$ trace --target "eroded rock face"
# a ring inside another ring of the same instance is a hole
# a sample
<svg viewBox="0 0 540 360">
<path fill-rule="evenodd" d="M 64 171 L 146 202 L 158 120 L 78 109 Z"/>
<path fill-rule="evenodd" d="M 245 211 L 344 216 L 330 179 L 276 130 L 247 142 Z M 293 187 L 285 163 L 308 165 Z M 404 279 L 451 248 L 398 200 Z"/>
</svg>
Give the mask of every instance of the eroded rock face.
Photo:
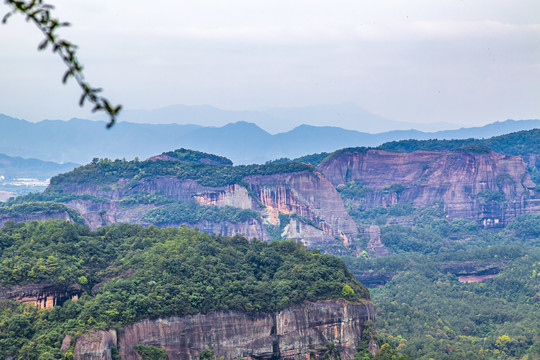
<svg viewBox="0 0 540 360">
<path fill-rule="evenodd" d="M 55 211 L 51 212 L 37 212 L 16 216 L 10 217 L 12 216 L 0 216 L 0 227 L 4 226 L 7 221 L 24 222 L 35 221 L 44 221 L 52 219 L 60 220 L 73 221 L 72 217 L 69 215 L 67 211 Z"/>
<path fill-rule="evenodd" d="M 4 287 L 0 283 L 0 299 L 5 299 L 17 301 L 27 304 L 35 305 L 39 308 L 50 309 L 57 305 L 60 305 L 68 299 L 77 300 L 82 293 L 82 290 L 77 286 L 65 286 L 45 284 L 32 284 L 12 286 L 8 288 Z"/>
<path fill-rule="evenodd" d="M 367 250 L 372 256 L 379 257 L 386 256 L 390 254 L 389 250 L 382 244 L 381 239 L 381 230 L 379 226 L 375 225 L 371 225 L 367 230 L 369 236 L 369 240 L 367 246 Z"/>
<path fill-rule="evenodd" d="M 116 334 L 113 330 L 109 332 L 100 330 L 98 331 L 92 331 L 80 336 L 77 340 L 73 354 L 75 360 L 112 360 L 112 348 L 117 345 L 116 342 Z"/>
<path fill-rule="evenodd" d="M 146 225 L 141 219 L 145 213 L 157 206 L 150 204 L 132 206 L 126 209 L 118 205 L 118 200 L 138 192 L 162 195 L 174 200 L 186 202 L 195 201 L 202 205 L 219 206 L 230 206 L 243 209 L 250 209 L 260 212 L 262 220 L 253 220 L 238 223 L 202 221 L 194 224 L 162 224 L 161 226 L 181 226 L 196 227 L 203 232 L 225 235 L 243 235 L 248 238 L 270 239 L 264 224 L 279 226 L 279 214 L 296 214 L 300 217 L 294 220 L 283 234 L 284 238 L 300 240 L 309 246 L 323 246 L 337 241 L 347 246 L 357 237 L 358 229 L 346 210 L 340 197 L 332 184 L 319 171 L 305 171 L 301 172 L 245 177 L 242 185 L 238 184 L 216 187 L 204 186 L 193 180 L 184 180 L 173 177 L 155 177 L 144 179 L 134 183 L 122 179 L 113 185 L 99 186 L 88 184 L 64 184 L 61 189 L 55 189 L 69 194 L 97 196 L 109 200 L 98 202 L 87 200 L 71 200 L 66 205 L 80 212 L 88 225 L 93 229 L 106 225 L 117 223 L 132 223 Z"/>
<path fill-rule="evenodd" d="M 230 236 L 241 235 L 250 240 L 254 238 L 264 241 L 269 241 L 270 238 L 261 221 L 254 219 L 250 219 L 249 221 L 243 222 L 233 223 L 225 221 L 220 222 L 200 221 L 194 224 L 189 224 L 185 223 L 179 224 L 163 224 L 164 227 L 179 227 L 184 225 L 191 229 L 196 228 L 200 231 L 210 234 L 217 234 L 225 236 Z"/>
<path fill-rule="evenodd" d="M 344 245 L 349 245 L 357 236 L 358 230 L 354 222 L 347 212 L 339 195 L 332 184 L 321 173 L 305 171 L 297 173 L 289 173 L 266 176 L 251 176 L 244 179 L 249 185 L 252 191 L 256 194 L 257 198 L 265 208 L 267 220 L 276 226 L 279 222 L 278 213 L 290 214 L 294 213 L 309 220 L 321 230 L 321 237 L 312 236 L 304 239 L 301 234 L 298 239 L 299 231 L 293 232 L 287 237 L 302 240 L 308 245 L 317 245 L 329 242 L 335 242 L 337 237 Z M 315 234 L 314 230 L 310 229 L 310 234 Z"/>
<path fill-rule="evenodd" d="M 415 207 L 424 208 L 439 200 L 444 201 L 444 209 L 449 218 L 463 218 L 477 220 L 485 226 L 503 226 L 510 220 L 519 215 L 540 210 L 540 198 L 534 190 L 535 185 L 531 180 L 525 163 L 521 157 L 503 155 L 495 152 L 477 153 L 454 151 L 439 152 L 429 151 L 417 151 L 410 153 L 395 153 L 382 150 L 369 150 L 358 152 L 345 152 L 319 164 L 318 169 L 336 186 L 354 180 L 370 187 L 374 191 L 367 195 L 362 207 L 389 206 L 399 203 L 412 202 Z"/>
<path fill-rule="evenodd" d="M 266 359 L 277 357 L 295 359 L 309 359 L 311 352 L 317 353 L 327 342 L 333 342 L 340 350 L 342 359 L 352 359 L 356 350 L 356 345 L 360 341 L 364 323 L 368 320 L 374 320 L 373 304 L 352 304 L 343 300 L 311 303 L 307 302 L 276 313 L 258 314 L 248 314 L 234 311 L 220 312 L 154 320 L 145 320 L 126 327 L 119 333 L 118 340 L 120 352 L 122 359 L 133 360 L 139 359 L 133 347 L 138 344 L 157 346 L 166 350 L 170 360 L 190 360 L 197 359 L 200 352 L 206 348 L 214 349 L 216 357 L 223 356 L 226 360 L 239 358 Z"/>
</svg>

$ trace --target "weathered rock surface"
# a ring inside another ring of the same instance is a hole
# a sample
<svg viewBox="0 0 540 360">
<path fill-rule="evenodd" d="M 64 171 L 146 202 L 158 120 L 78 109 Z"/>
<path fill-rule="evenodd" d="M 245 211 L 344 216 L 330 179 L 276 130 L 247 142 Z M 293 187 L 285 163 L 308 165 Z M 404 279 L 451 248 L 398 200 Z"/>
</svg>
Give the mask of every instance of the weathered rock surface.
<svg viewBox="0 0 540 360">
<path fill-rule="evenodd" d="M 534 191 L 535 185 L 531 180 L 525 163 L 522 158 L 493 152 L 477 153 L 458 151 L 435 152 L 431 151 L 417 151 L 410 153 L 395 153 L 381 150 L 343 152 L 321 163 L 318 168 L 335 186 L 355 180 L 369 187 L 374 191 L 367 195 L 362 207 L 389 206 L 399 203 L 412 202 L 415 207 L 424 208 L 439 200 L 444 201 L 444 208 L 449 218 L 463 218 L 477 220 L 485 226 L 504 226 L 508 221 L 521 214 L 540 211 L 540 196 Z M 393 191 L 391 185 L 401 184 L 397 191 Z M 498 200 L 491 199 L 488 195 L 499 195 Z"/>
<path fill-rule="evenodd" d="M 376 225 L 373 225 L 368 228 L 369 240 L 367 246 L 367 250 L 372 256 L 379 257 L 386 256 L 390 254 L 389 250 L 385 247 L 381 241 L 381 231 L 380 227 Z"/>
<path fill-rule="evenodd" d="M 35 212 L 27 214 L 15 216 L 0 216 L 0 227 L 4 226 L 7 221 L 24 222 L 35 221 L 44 221 L 52 219 L 60 220 L 73 221 L 72 217 L 70 215 L 67 211 L 49 211 L 47 212 Z"/>
<path fill-rule="evenodd" d="M 92 331 L 80 336 L 77 340 L 73 354 L 75 360 L 112 360 L 112 348 L 117 345 L 116 340 L 116 334 L 114 330 L 109 332 L 100 330 L 98 331 Z"/>
<path fill-rule="evenodd" d="M 5 299 L 17 301 L 27 304 L 35 305 L 39 308 L 50 309 L 54 306 L 60 305 L 69 299 L 77 300 L 82 293 L 82 290 L 77 286 L 65 286 L 45 284 L 36 284 L 18 285 L 10 287 L 3 287 L 0 283 L 0 299 Z"/>
<path fill-rule="evenodd" d="M 331 341 L 340 349 L 342 359 L 352 359 L 363 330 L 364 323 L 368 320 L 374 320 L 373 304 L 352 304 L 342 300 L 311 303 L 307 302 L 276 313 L 258 314 L 249 314 L 233 311 L 219 312 L 154 320 L 145 320 L 124 328 L 118 335 L 118 344 L 122 358 L 128 360 L 138 360 L 133 347 L 138 344 L 157 346 L 166 350 L 170 360 L 188 360 L 197 359 L 200 352 L 206 348 L 214 349 L 216 357 L 223 356 L 226 360 L 239 358 L 268 359 L 275 357 L 294 359 L 309 359 L 311 353 L 316 354 L 322 352 L 319 348 Z M 95 357 L 87 359 L 99 359 Z"/>
<path fill-rule="evenodd" d="M 186 202 L 195 201 L 202 205 L 227 206 L 258 211 L 263 219 L 237 223 L 200 221 L 194 224 L 164 224 L 160 226 L 181 226 L 196 227 L 205 232 L 226 235 L 242 234 L 248 238 L 270 239 L 264 224 L 279 226 L 279 214 L 296 214 L 300 217 L 283 233 L 283 237 L 302 241 L 309 246 L 319 246 L 338 241 L 347 246 L 357 237 L 358 229 L 346 210 L 340 197 L 332 184 L 319 171 L 305 171 L 300 172 L 246 177 L 243 185 L 238 184 L 216 187 L 204 186 L 193 180 L 184 180 L 173 177 L 160 176 L 142 179 L 135 183 L 121 180 L 111 186 L 99 186 L 91 184 L 63 184 L 60 190 L 65 194 L 98 196 L 109 200 L 104 202 L 94 202 L 90 200 L 71 200 L 66 205 L 79 211 L 89 226 L 94 229 L 104 225 L 116 223 L 137 223 L 146 225 L 141 219 L 144 214 L 155 207 L 154 205 L 139 205 L 127 208 L 120 207 L 117 202 L 123 198 L 138 192 L 163 195 L 174 200 Z"/>
<path fill-rule="evenodd" d="M 267 218 L 269 222 L 275 225 L 279 225 L 279 213 L 289 214 L 294 213 L 309 220 L 321 230 L 321 237 L 313 236 L 304 238 L 300 232 L 300 238 L 297 238 L 298 232 L 291 233 L 287 238 L 296 238 L 305 242 L 309 246 L 335 242 L 337 238 L 346 246 L 357 237 L 358 231 L 356 225 L 347 212 L 339 195 L 332 184 L 319 171 L 290 173 L 267 176 L 251 176 L 243 179 L 249 184 L 250 188 L 256 195 L 257 199 L 265 208 Z"/>
<path fill-rule="evenodd" d="M 160 226 L 167 227 L 175 227 L 186 226 L 191 229 L 196 228 L 200 231 L 210 234 L 217 234 L 225 236 L 230 236 L 241 235 L 251 240 L 251 239 L 256 238 L 263 241 L 269 241 L 270 238 L 261 221 L 254 219 L 250 219 L 249 221 L 243 222 L 233 223 L 226 221 L 219 222 L 205 221 L 200 221 L 193 224 L 184 223 L 178 224 L 177 223 L 163 224 Z"/>
</svg>

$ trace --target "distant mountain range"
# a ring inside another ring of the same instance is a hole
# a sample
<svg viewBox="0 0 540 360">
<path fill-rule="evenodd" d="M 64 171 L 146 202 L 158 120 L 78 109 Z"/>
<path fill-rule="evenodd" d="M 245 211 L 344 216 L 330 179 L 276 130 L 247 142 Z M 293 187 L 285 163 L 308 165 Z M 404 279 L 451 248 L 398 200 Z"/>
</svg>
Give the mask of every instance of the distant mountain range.
<svg viewBox="0 0 540 360">
<path fill-rule="evenodd" d="M 198 124 L 202 126 L 220 126 L 241 121 L 253 123 L 272 134 L 290 131 L 292 129 L 303 124 L 310 124 L 314 126 L 325 126 L 329 124 L 338 127 L 370 133 L 378 133 L 393 130 L 404 130 L 415 129 L 425 131 L 435 131 L 457 127 L 455 124 L 437 123 L 428 124 L 394 121 L 372 113 L 353 103 L 347 102 L 346 103 L 327 105 L 317 105 L 293 108 L 274 108 L 266 110 L 226 110 L 207 105 L 192 106 L 184 105 L 174 105 L 152 110 L 122 110 L 122 121 L 152 124 Z M 97 116 L 96 120 L 106 120 L 105 118 Z"/>
<path fill-rule="evenodd" d="M 59 164 L 54 162 L 35 159 L 24 159 L 20 157 L 11 157 L 4 154 L 0 154 L 0 201 L 4 201 L 13 196 L 44 190 L 48 183 L 48 179 L 58 174 L 70 171 L 80 165 L 73 163 L 69 163 Z"/>
<path fill-rule="evenodd" d="M 26 159 L 19 157 L 11 157 L 4 154 L 0 154 L 0 176 L 4 180 L 8 180 L 24 178 L 32 178 L 42 180 L 50 179 L 51 177 L 60 173 L 70 171 L 79 166 L 79 164 L 71 163 L 67 163 L 61 164 L 49 161 L 44 161 L 32 158 Z"/>
<path fill-rule="evenodd" d="M 231 123 L 221 127 L 205 127 L 194 125 L 163 124 L 155 125 L 120 122 L 110 130 L 106 130 L 104 122 L 79 119 L 73 119 L 69 121 L 55 121 L 47 120 L 35 123 L 17 119 L 4 115 L 0 115 L 0 153 L 27 158 L 34 158 L 61 163 L 71 162 L 82 164 L 90 162 L 94 158 L 122 158 L 131 159 L 137 157 L 143 159 L 164 152 L 180 148 L 185 148 L 222 155 L 230 159 L 236 164 L 263 163 L 267 161 L 284 157 L 295 158 L 308 154 L 334 151 L 345 147 L 366 146 L 376 146 L 389 141 L 412 139 L 445 139 L 484 138 L 540 127 L 540 120 L 509 120 L 490 124 L 482 127 L 465 128 L 428 133 L 416 130 L 398 130 L 376 134 L 372 134 L 335 127 L 303 125 L 297 127 L 290 131 L 273 135 L 254 124 L 245 122 Z"/>
</svg>

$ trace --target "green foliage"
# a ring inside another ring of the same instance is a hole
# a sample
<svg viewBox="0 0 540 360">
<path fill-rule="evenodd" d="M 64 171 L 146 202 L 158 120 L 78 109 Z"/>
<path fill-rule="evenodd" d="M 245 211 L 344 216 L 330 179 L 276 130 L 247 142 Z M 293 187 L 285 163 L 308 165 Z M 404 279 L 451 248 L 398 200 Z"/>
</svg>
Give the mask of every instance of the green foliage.
<svg viewBox="0 0 540 360">
<path fill-rule="evenodd" d="M 195 202 L 175 202 L 175 203 L 151 210 L 142 217 L 143 221 L 156 225 L 177 224 L 194 224 L 201 221 L 223 222 L 227 221 L 233 223 L 246 222 L 252 219 L 259 219 L 260 215 L 256 211 L 249 209 L 244 209 L 228 206 L 213 206 L 201 205 Z"/>
<path fill-rule="evenodd" d="M 306 171 L 313 171 L 313 167 L 304 164 L 294 163 L 258 165 L 246 165 L 236 166 L 214 165 L 199 163 L 186 163 L 160 160 L 152 161 L 134 161 L 101 159 L 67 173 L 58 175 L 51 179 L 48 191 L 62 192 L 65 185 L 76 183 L 86 183 L 105 186 L 111 186 L 121 179 L 136 181 L 146 178 L 160 176 L 168 176 L 183 179 L 192 179 L 205 186 L 216 187 L 242 183 L 243 179 L 248 176 L 265 175 Z"/>
<path fill-rule="evenodd" d="M 356 181 L 351 181 L 346 184 L 339 184 L 336 188 L 338 192 L 343 199 L 352 199 L 359 200 L 364 198 L 373 191 L 370 187 L 364 185 Z"/>
<path fill-rule="evenodd" d="M 467 144 L 451 150 L 458 152 L 463 152 L 477 154 L 489 154 L 491 150 L 490 148 L 484 145 L 478 144 Z"/>
<path fill-rule="evenodd" d="M 531 277 L 532 271 L 540 266 L 540 253 L 536 249 L 526 256 L 515 259 L 501 274 L 482 283 L 459 284 L 455 276 L 440 271 L 437 263 L 425 259 L 397 275 L 384 288 L 373 290 L 373 296 L 379 308 L 378 327 L 379 333 L 396 341 L 400 338 L 405 339 L 403 348 L 409 351 L 419 359 L 517 359 L 529 352 L 540 336 L 540 330 L 537 325 L 540 321 L 540 312 L 538 300 L 534 300 L 540 281 L 538 277 Z"/>
<path fill-rule="evenodd" d="M 25 1 L 15 0 L 5 0 L 6 5 L 12 9 L 3 18 L 3 24 L 7 22 L 8 18 L 17 13 L 22 14 L 26 20 L 35 24 L 45 37 L 38 47 L 39 51 L 44 50 L 50 45 L 52 52 L 58 54 L 68 69 L 63 76 L 63 83 L 66 83 L 69 78 L 73 77 L 83 92 L 79 102 L 82 107 L 85 101 L 89 101 L 94 105 L 93 112 L 98 111 L 103 111 L 108 114 L 110 121 L 107 125 L 108 129 L 114 124 L 122 106 L 112 106 L 106 98 L 99 95 L 102 89 L 91 87 L 84 77 L 82 64 L 78 61 L 76 52 L 77 46 L 60 37 L 56 32 L 59 28 L 71 25 L 66 22 L 62 22 L 52 16 L 51 11 L 55 7 L 40 0 Z"/>
<path fill-rule="evenodd" d="M 16 217 L 33 214 L 40 213 L 50 214 L 54 213 L 63 212 L 69 212 L 69 208 L 63 204 L 52 202 L 31 202 L 27 203 L 16 204 L 9 206 L 0 206 L 0 216 L 5 217 Z M 76 213 L 73 209 L 71 212 Z"/>
<path fill-rule="evenodd" d="M 475 222 L 459 219 L 449 222 L 441 218 L 423 214 L 414 228 L 393 225 L 382 228 L 382 242 L 393 250 L 394 255 L 382 258 L 349 257 L 344 259 L 349 269 L 355 274 L 384 275 L 392 279 L 382 287 L 371 291 L 377 310 L 377 332 L 390 347 L 395 346 L 398 353 L 409 352 L 416 358 L 424 360 L 435 359 L 447 360 L 476 359 L 488 360 L 503 359 L 533 359 L 540 348 L 540 280 L 540 216 L 533 214 L 518 217 L 505 229 L 480 229 Z M 494 269 L 501 272 L 481 283 L 460 283 L 455 273 L 471 271 L 466 268 L 473 268 L 481 274 L 483 269 Z"/>
<path fill-rule="evenodd" d="M 521 237 L 532 238 L 540 238 L 540 214 L 527 214 L 517 217 L 508 227 L 508 229 L 514 232 L 515 236 Z"/>
<path fill-rule="evenodd" d="M 289 158 L 285 157 L 277 159 L 268 161 L 264 164 L 280 164 L 292 162 L 293 161 Z"/>
<path fill-rule="evenodd" d="M 173 203 L 175 201 L 161 194 L 152 194 L 145 192 L 137 192 L 126 197 L 125 197 L 118 201 L 118 205 L 121 207 L 127 208 L 139 205 L 147 205 L 151 204 L 157 206 Z"/>
<path fill-rule="evenodd" d="M 394 183 L 389 185 L 388 185 L 381 188 L 381 192 L 387 194 L 396 193 L 398 194 L 406 190 L 406 187 L 403 185 L 399 183 Z"/>
<path fill-rule="evenodd" d="M 66 203 L 75 200 L 81 200 L 90 201 L 98 203 L 103 203 L 107 201 L 105 198 L 95 196 L 87 195 L 65 194 L 61 193 L 48 192 L 44 193 L 31 193 L 13 198 L 11 198 L 4 204 L 7 206 L 32 202 L 49 202 Z"/>
<path fill-rule="evenodd" d="M 341 291 L 342 296 L 346 299 L 353 298 L 354 296 L 354 291 L 349 285 L 345 284 L 343 287 L 342 292 Z"/>
<path fill-rule="evenodd" d="M 487 139 L 473 139 L 439 140 L 435 139 L 429 140 L 406 140 L 389 142 L 381 145 L 377 148 L 389 151 L 402 152 L 410 152 L 418 150 L 427 150 L 438 151 L 458 149 L 469 152 L 484 153 L 490 149 L 497 152 L 512 155 L 540 154 L 540 129 L 533 129 L 494 137 Z"/>
<path fill-rule="evenodd" d="M 241 236 L 231 237 L 211 236 L 185 227 L 162 229 L 152 226 L 148 228 L 132 225 L 111 226 L 92 231 L 85 227 L 67 222 L 50 221 L 46 222 L 14 223 L 9 221 L 0 231 L 0 283 L 7 287 L 31 283 L 42 283 L 65 286 L 81 284 L 86 291 L 77 302 L 69 300 L 51 310 L 38 311 L 33 307 L 6 301 L 0 303 L 0 357 L 13 356 L 22 359 L 34 359 L 35 354 L 60 358 L 59 347 L 66 333 L 79 334 L 91 329 L 103 329 L 118 328 L 141 319 L 183 315 L 231 309 L 251 312 L 280 310 L 293 304 L 309 301 L 343 298 L 342 292 L 346 284 L 352 291 L 347 294 L 349 301 L 361 302 L 369 298 L 369 292 L 351 275 L 340 258 L 311 251 L 292 241 L 267 243 L 256 240 L 249 242 Z"/>
<path fill-rule="evenodd" d="M 0 216 L 9 217 L 16 217 L 40 212 L 48 214 L 57 212 L 66 211 L 67 207 L 62 204 L 51 202 L 31 202 L 29 203 L 17 204 L 10 206 L 0 206 Z"/>
<path fill-rule="evenodd" d="M 134 346 L 135 350 L 142 360 L 168 360 L 168 355 L 166 350 L 150 345 L 148 346 L 140 344 Z"/>
<path fill-rule="evenodd" d="M 0 206 L 0 217 L 9 218 L 14 218 L 31 215 L 50 214 L 66 212 L 75 223 L 84 224 L 84 220 L 78 211 L 70 208 L 63 204 L 47 201 L 45 202 L 14 203 L 12 206 Z"/>
<path fill-rule="evenodd" d="M 232 165 L 233 163 L 231 160 L 225 157 L 187 149 L 182 148 L 169 152 L 162 153 L 183 162 L 188 162 L 208 164 L 215 165 Z"/>
<path fill-rule="evenodd" d="M 214 350 L 213 350 L 206 348 L 199 354 L 199 360 L 216 360 L 216 358 L 214 354 Z M 222 359 L 221 357 L 220 359 Z"/>
<path fill-rule="evenodd" d="M 497 192 L 489 190 L 485 190 L 478 193 L 477 196 L 481 203 L 486 204 L 487 204 L 491 202 L 495 202 L 501 204 L 505 202 L 506 198 L 504 192 Z"/>
<path fill-rule="evenodd" d="M 316 166 L 320 164 L 327 157 L 328 157 L 329 153 L 324 152 L 320 153 L 319 153 L 307 155 L 291 160 L 294 162 L 306 164 L 311 164 L 312 166 Z"/>
</svg>

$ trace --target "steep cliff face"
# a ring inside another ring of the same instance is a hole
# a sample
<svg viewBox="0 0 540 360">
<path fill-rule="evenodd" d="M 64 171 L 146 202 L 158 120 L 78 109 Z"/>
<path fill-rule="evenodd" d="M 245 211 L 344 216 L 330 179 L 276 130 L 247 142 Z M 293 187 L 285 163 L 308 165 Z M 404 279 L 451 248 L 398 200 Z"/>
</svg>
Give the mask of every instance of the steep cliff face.
<svg viewBox="0 0 540 360">
<path fill-rule="evenodd" d="M 372 225 L 366 230 L 369 236 L 369 240 L 367 244 L 367 251 L 373 256 L 379 257 L 386 256 L 390 254 L 389 250 L 382 244 L 381 239 L 381 232 L 380 227 L 376 225 Z"/>
<path fill-rule="evenodd" d="M 240 312 L 230 311 L 153 320 L 140 321 L 121 330 L 118 335 L 118 345 L 121 357 L 126 360 L 139 360 L 134 348 L 138 344 L 155 346 L 166 350 L 170 360 L 189 360 L 198 359 L 199 353 L 206 348 L 214 349 L 216 357 L 222 356 L 227 360 L 240 358 L 257 359 L 285 358 L 292 359 L 308 359 L 324 351 L 320 348 L 329 342 L 333 342 L 339 350 L 342 359 L 352 359 L 356 351 L 356 345 L 360 341 L 365 321 L 374 320 L 373 304 L 352 304 L 342 300 L 298 304 L 279 312 L 263 314 L 248 314 Z M 101 331 L 82 336 L 78 339 L 74 353 L 75 359 L 93 360 L 110 359 L 110 349 L 115 343 L 114 335 Z"/>
<path fill-rule="evenodd" d="M 52 212 L 35 212 L 13 216 L 0 216 L 0 227 L 5 225 L 4 224 L 8 221 L 22 222 L 35 221 L 44 221 L 52 219 L 71 221 L 75 221 L 67 211 L 54 211 Z"/>
<path fill-rule="evenodd" d="M 338 242 L 348 246 L 357 237 L 358 229 L 346 210 L 340 197 L 332 184 L 319 171 L 302 171 L 267 175 L 249 176 L 243 179 L 242 183 L 216 187 L 204 186 L 193 180 L 187 180 L 169 176 L 157 176 L 136 181 L 129 181 L 122 179 L 113 184 L 99 186 L 91 184 L 78 184 L 66 183 L 55 185 L 54 190 L 64 194 L 87 195 L 108 199 L 108 201 L 74 200 L 65 203 L 70 207 L 78 211 L 92 229 L 105 225 L 116 223 L 136 223 L 147 225 L 142 219 L 145 213 L 157 206 L 151 204 L 131 206 L 127 208 L 119 206 L 119 201 L 131 195 L 139 193 L 156 194 L 177 201 L 187 202 L 194 201 L 202 205 L 217 206 L 227 206 L 258 211 L 261 215 L 262 221 L 252 220 L 245 222 L 232 223 L 225 221 L 200 221 L 196 223 L 180 223 L 160 224 L 160 226 L 175 226 L 186 225 L 190 227 L 196 227 L 205 232 L 226 235 L 241 234 L 249 238 L 254 237 L 268 241 L 270 237 L 264 225 L 279 226 L 279 214 L 297 214 L 297 218 L 282 233 L 283 238 L 300 240 L 309 246 L 322 246 Z"/>
<path fill-rule="evenodd" d="M 296 238 L 299 234 L 301 239 L 308 245 L 317 245 L 335 241 L 339 239 L 344 245 L 349 245 L 357 236 L 358 230 L 354 222 L 347 212 L 339 195 L 332 184 L 320 173 L 316 171 L 303 171 L 305 172 L 280 174 L 268 176 L 251 176 L 243 179 L 249 184 L 250 188 L 256 195 L 257 199 L 265 208 L 264 213 L 268 222 L 274 225 L 279 225 L 279 213 L 288 214 L 294 213 L 309 220 L 320 229 L 320 238 L 311 226 L 310 232 L 312 236 L 303 238 L 300 231 L 292 231 L 285 234 L 287 238 Z"/>
<path fill-rule="evenodd" d="M 475 153 L 456 151 L 437 152 L 429 151 L 417 151 L 410 153 L 394 153 L 381 150 L 369 150 L 357 152 L 344 152 L 321 163 L 318 168 L 335 186 L 354 180 L 370 187 L 373 191 L 367 195 L 362 206 L 366 208 L 412 202 L 415 207 L 423 208 L 428 206 L 437 200 L 442 200 L 449 218 L 464 218 L 477 220 L 486 226 L 503 226 L 511 219 L 521 214 L 540 210 L 539 195 L 533 190 L 535 185 L 531 180 L 525 162 L 519 157 L 504 155 L 493 152 Z"/>
<path fill-rule="evenodd" d="M 112 348 L 117 345 L 116 332 L 112 330 L 108 332 L 100 330 L 98 331 L 92 331 L 79 337 L 76 343 L 73 353 L 75 360 L 112 360 Z"/>
<path fill-rule="evenodd" d="M 252 219 L 245 222 L 232 223 L 227 221 L 216 222 L 212 221 L 200 221 L 193 224 L 183 223 L 179 224 L 175 223 L 165 224 L 160 225 L 163 227 L 179 227 L 184 225 L 191 229 L 196 228 L 201 231 L 211 234 L 217 234 L 225 236 L 230 236 L 241 235 L 249 239 L 256 238 L 263 241 L 269 241 L 270 238 L 261 221 L 256 219 Z"/>
<path fill-rule="evenodd" d="M 156 208 L 156 206 L 152 204 L 142 204 L 127 208 L 120 206 L 115 201 L 97 202 L 90 200 L 73 200 L 66 202 L 67 206 L 79 212 L 89 227 L 94 230 L 102 226 L 113 224 L 123 223 L 138 224 L 142 216 L 148 211 Z"/>
<path fill-rule="evenodd" d="M 82 293 L 81 289 L 75 286 L 64 286 L 44 284 L 35 284 L 19 285 L 11 287 L 3 287 L 0 283 L 0 299 L 5 299 L 18 301 L 23 303 L 37 306 L 38 308 L 51 309 L 56 305 L 60 305 L 69 299 L 73 300 L 77 300 Z"/>
</svg>

